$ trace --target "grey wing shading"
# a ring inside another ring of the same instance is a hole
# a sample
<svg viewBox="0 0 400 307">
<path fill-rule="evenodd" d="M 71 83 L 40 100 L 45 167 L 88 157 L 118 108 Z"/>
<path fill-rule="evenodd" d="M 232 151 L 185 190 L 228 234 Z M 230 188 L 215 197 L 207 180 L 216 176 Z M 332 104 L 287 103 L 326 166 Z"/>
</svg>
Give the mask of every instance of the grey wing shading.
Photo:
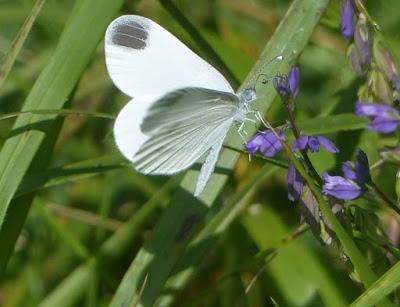
<svg viewBox="0 0 400 307">
<path fill-rule="evenodd" d="M 141 125 L 142 132 L 150 136 L 135 155 L 132 161 L 136 170 L 146 174 L 173 174 L 188 168 L 213 146 L 222 142 L 233 122 L 234 117 L 238 110 L 238 98 L 233 94 L 200 88 L 186 88 L 169 93 L 155 102 L 149 109 Z"/>
</svg>

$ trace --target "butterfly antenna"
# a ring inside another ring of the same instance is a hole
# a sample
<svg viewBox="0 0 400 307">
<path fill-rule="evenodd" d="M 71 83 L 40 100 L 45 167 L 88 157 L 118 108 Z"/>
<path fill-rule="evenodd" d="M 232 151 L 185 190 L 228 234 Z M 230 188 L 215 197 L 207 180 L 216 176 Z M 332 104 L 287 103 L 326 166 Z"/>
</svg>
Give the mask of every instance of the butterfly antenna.
<svg viewBox="0 0 400 307">
<path fill-rule="evenodd" d="M 268 76 L 260 72 L 265 68 L 277 60 L 282 60 L 284 59 L 283 55 L 278 55 L 280 56 L 275 56 L 275 57 L 271 59 L 260 68 L 259 68 L 257 73 L 256 74 L 255 73 L 256 77 L 252 77 L 252 79 L 247 83 L 251 84 L 253 82 L 254 78 L 256 78 L 254 84 L 248 88 L 252 88 L 254 89 L 260 78 L 261 77 L 263 77 L 266 78 L 262 80 L 263 85 L 269 83 L 267 82 L 273 79 L 273 77 L 266 77 Z"/>
</svg>

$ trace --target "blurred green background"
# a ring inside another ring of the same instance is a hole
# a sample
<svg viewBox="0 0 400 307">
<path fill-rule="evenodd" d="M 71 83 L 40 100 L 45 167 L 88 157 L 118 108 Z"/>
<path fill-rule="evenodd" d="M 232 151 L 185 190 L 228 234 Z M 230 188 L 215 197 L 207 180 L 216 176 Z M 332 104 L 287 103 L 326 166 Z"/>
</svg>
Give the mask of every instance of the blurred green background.
<svg viewBox="0 0 400 307">
<path fill-rule="evenodd" d="M 17 195 L 24 195 L 33 190 L 38 190 L 4 276 L 0 281 L 0 306 L 44 306 L 54 294 L 59 295 L 61 306 L 106 306 L 113 296 L 127 268 L 158 220 L 178 181 L 171 183 L 170 178 L 146 176 L 136 173 L 124 160 L 115 147 L 112 135 L 113 120 L 89 116 L 70 115 L 65 117 L 50 160 L 49 170 L 26 176 L 18 189 Z M 353 301 L 362 291 L 356 277 L 348 276 L 349 268 L 336 247 L 326 248 L 309 231 L 287 243 L 281 242 L 301 225 L 300 208 L 287 200 L 286 171 L 271 165 L 269 172 L 260 183 L 248 189 L 237 216 L 224 231 L 216 233 L 216 238 L 194 270 L 192 277 L 177 289 L 166 287 L 163 293 L 170 301 L 160 299 L 156 305 L 193 306 L 330 306 L 338 306 Z M 291 1 L 277 0 L 180 0 L 174 2 L 206 39 L 238 79 L 243 81 L 290 5 Z M 303 122 L 311 118 L 352 112 L 360 81 L 351 70 L 346 58 L 346 44 L 339 32 L 339 1 L 332 0 L 298 63 L 301 69 L 300 91 L 296 107 L 297 118 Z M 8 113 L 18 111 L 54 50 L 60 36 L 73 11 L 74 0 L 47 0 L 34 25 L 6 81 L 0 89 L 0 113 Z M 116 114 L 128 100 L 113 86 L 105 68 L 103 42 L 100 42 L 68 103 L 66 108 Z M 395 140 L 389 137 L 384 138 L 363 129 L 329 135 L 342 151 L 338 158 L 321 151 L 311 157 L 318 171 L 339 169 L 340 161 L 353 159 L 355 151 L 360 147 L 367 152 L 372 163 L 379 159 L 377 148 L 393 144 Z M 118 14 L 138 14 L 151 18 L 169 30 L 207 60 L 213 62 L 157 0 L 126 1 Z M 35 2 L 28 0 L 0 0 L 0 61 L 7 52 Z M 399 59 L 400 2 L 396 0 L 377 1 L 371 0 L 365 3 L 371 15 L 381 26 L 395 59 Z M 243 155 L 212 210 L 221 210 L 236 192 L 246 185 L 259 171 L 265 162 L 256 158 L 249 163 L 247 155 Z M 379 216 L 381 229 L 390 231 L 398 238 L 398 218 L 388 211 L 366 206 L 366 223 Z M 103 258 L 104 246 L 138 212 L 144 215 L 122 247 L 110 244 L 108 254 Z M 375 180 L 386 193 L 394 198 L 395 169 L 390 164 L 373 173 Z M 376 271 L 383 273 L 390 265 L 390 260 L 361 239 Z M 287 115 L 277 98 L 266 116 L 275 126 L 284 123 Z M 4 144 L 13 123 L 12 119 L 0 120 L 0 144 Z M 146 215 L 140 209 L 168 182 L 170 186 L 160 199 L 152 203 Z M 72 272 L 77 275 L 77 268 L 89 272 L 67 285 Z M 201 226 L 207 225 L 207 215 Z M 103 259 L 93 264 L 95 257 Z"/>
</svg>

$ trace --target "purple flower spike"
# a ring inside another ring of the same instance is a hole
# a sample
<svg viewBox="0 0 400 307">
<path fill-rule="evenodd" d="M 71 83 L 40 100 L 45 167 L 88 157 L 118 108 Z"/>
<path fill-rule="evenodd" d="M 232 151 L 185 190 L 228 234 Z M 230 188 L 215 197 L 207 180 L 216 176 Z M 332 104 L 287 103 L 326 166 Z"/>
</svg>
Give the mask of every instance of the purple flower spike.
<svg viewBox="0 0 400 307">
<path fill-rule="evenodd" d="M 351 0 L 346 0 L 342 2 L 341 9 L 341 30 L 342 34 L 345 39 L 351 39 L 354 35 L 354 14 L 355 16 L 354 8 L 353 4 Z"/>
<path fill-rule="evenodd" d="M 288 171 L 287 175 L 288 191 L 288 199 L 291 201 L 295 201 L 299 199 L 301 195 L 303 188 L 304 184 L 304 180 L 293 165 L 290 165 Z"/>
<path fill-rule="evenodd" d="M 272 157 L 276 155 L 282 148 L 282 143 L 271 130 L 266 130 L 258 133 L 245 144 L 245 147 L 251 156 L 252 155 L 256 154 L 257 151 L 261 152 L 264 156 L 268 157 Z M 280 139 L 285 140 L 285 137 L 282 131 L 276 131 Z"/>
<path fill-rule="evenodd" d="M 400 115 L 398 110 L 391 106 L 383 104 L 371 103 L 366 103 L 358 102 L 355 106 L 355 115 L 360 116 L 372 117 L 372 122 L 368 125 L 369 129 L 379 133 L 391 133 L 397 130 L 400 124 Z"/>
<path fill-rule="evenodd" d="M 352 200 L 358 197 L 363 193 L 363 189 L 353 181 L 340 176 L 331 176 L 324 172 L 323 176 L 325 183 L 323 186 L 323 194 L 330 195 L 338 199 L 348 200 Z"/>
<path fill-rule="evenodd" d="M 299 87 L 300 71 L 299 67 L 293 66 L 292 66 L 289 73 L 288 80 L 290 92 L 292 97 L 295 99 L 298 93 Z"/>
<path fill-rule="evenodd" d="M 318 152 L 321 145 L 324 149 L 331 153 L 335 154 L 339 153 L 339 149 L 327 138 L 322 136 L 313 136 L 301 135 L 298 139 L 293 142 L 292 147 L 292 151 L 300 150 L 304 150 L 308 149 L 312 152 Z"/>
</svg>

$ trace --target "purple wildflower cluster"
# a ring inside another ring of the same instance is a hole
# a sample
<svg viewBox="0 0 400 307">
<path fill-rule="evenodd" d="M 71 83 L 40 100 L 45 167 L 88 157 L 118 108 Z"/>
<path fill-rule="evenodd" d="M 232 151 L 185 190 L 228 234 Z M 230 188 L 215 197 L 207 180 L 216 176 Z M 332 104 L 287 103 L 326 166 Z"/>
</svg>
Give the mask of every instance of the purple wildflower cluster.
<svg viewBox="0 0 400 307">
<path fill-rule="evenodd" d="M 354 0 L 343 0 L 341 7 L 341 29 L 343 37 L 347 40 L 351 40 L 355 41 L 349 46 L 349 58 L 353 68 L 357 74 L 362 75 L 365 73 L 370 64 L 372 51 L 371 50 L 371 36 L 365 15 L 357 12 Z"/>
<path fill-rule="evenodd" d="M 353 163 L 349 161 L 342 163 L 342 170 L 343 176 L 332 176 L 325 172 L 322 177 L 323 179 L 322 192 L 337 199 L 346 200 L 352 200 L 362 195 L 367 189 L 367 184 L 371 182 L 368 160 L 366 154 L 359 149 L 355 162 Z M 389 133 L 394 131 L 400 126 L 400 118 L 399 111 L 389 105 L 366 103 L 357 103 L 355 113 L 359 116 L 365 116 L 371 118 L 372 120 L 369 126 L 372 130 L 383 133 Z M 282 142 L 286 141 L 283 130 L 276 129 L 275 131 L 270 129 L 258 133 L 245 144 L 246 149 L 250 155 L 254 155 L 258 153 L 270 158 L 278 154 L 283 148 Z M 320 135 L 312 136 L 300 134 L 296 140 L 292 143 L 291 148 L 293 152 L 299 151 L 303 154 L 309 152 L 314 153 L 319 151 L 321 147 L 333 154 L 339 153 L 339 150 L 332 141 L 325 137 Z M 288 76 L 282 75 L 278 75 L 274 80 L 274 87 L 283 100 L 290 106 L 293 102 L 298 93 L 299 83 L 299 69 L 296 67 L 292 67 Z M 303 189 L 305 184 L 304 180 L 293 165 L 289 165 L 287 176 L 288 190 L 288 199 L 292 201 L 296 201 L 302 198 Z"/>
<path fill-rule="evenodd" d="M 341 29 L 343 37 L 347 40 L 353 41 L 349 46 L 348 55 L 352 66 L 357 75 L 366 75 L 366 83 L 359 89 L 359 95 L 361 102 L 357 103 L 355 112 L 357 116 L 364 116 L 372 118 L 369 129 L 380 133 L 390 133 L 396 131 L 399 125 L 399 111 L 390 105 L 395 100 L 400 100 L 400 76 L 390 52 L 384 48 L 378 38 L 374 38 L 369 25 L 365 12 L 358 11 L 355 0 L 343 0 L 341 7 Z M 379 103 L 367 103 L 372 100 L 373 101 L 379 100 Z"/>
<path fill-rule="evenodd" d="M 372 120 L 369 125 L 369 129 L 375 131 L 379 133 L 391 133 L 397 130 L 400 124 L 400 114 L 398 110 L 391 106 L 384 104 L 370 103 L 364 102 L 358 102 L 355 106 L 355 114 L 358 116 L 362 116 L 371 118 Z"/>
<path fill-rule="evenodd" d="M 254 155 L 258 152 L 267 157 L 273 157 L 283 149 L 282 142 L 286 140 L 283 131 L 278 129 L 275 132 L 269 129 L 258 133 L 245 144 L 245 148 L 250 155 Z M 279 75 L 274 78 L 273 83 L 276 90 L 283 100 L 293 105 L 294 100 L 298 94 L 300 73 L 299 68 L 293 66 L 290 70 L 289 75 Z M 334 143 L 324 136 L 310 136 L 302 134 L 293 142 L 291 148 L 293 152 L 300 150 L 305 152 L 309 151 L 314 153 L 319 151 L 321 146 L 330 153 L 338 154 L 339 150 L 334 144 Z M 304 180 L 293 165 L 289 165 L 287 176 L 288 190 L 288 200 L 295 201 L 301 197 L 304 185 Z"/>
<path fill-rule="evenodd" d="M 349 161 L 342 163 L 342 168 L 343 176 L 331 176 L 327 173 L 323 173 L 323 178 L 325 183 L 323 187 L 323 194 L 330 195 L 338 199 L 351 200 L 356 198 L 363 194 L 366 190 L 366 184 L 371 181 L 369 170 L 369 165 L 368 160 L 366 155 L 363 151 L 359 150 L 354 165 Z"/>
</svg>

